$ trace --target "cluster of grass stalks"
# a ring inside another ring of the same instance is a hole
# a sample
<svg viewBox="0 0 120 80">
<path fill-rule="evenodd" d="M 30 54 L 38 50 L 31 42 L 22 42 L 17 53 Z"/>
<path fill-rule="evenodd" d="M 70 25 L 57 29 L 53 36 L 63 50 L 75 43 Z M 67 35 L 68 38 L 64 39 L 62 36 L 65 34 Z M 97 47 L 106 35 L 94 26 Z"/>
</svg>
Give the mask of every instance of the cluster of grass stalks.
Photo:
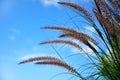
<svg viewBox="0 0 120 80">
<path fill-rule="evenodd" d="M 62 67 L 73 73 L 78 76 L 81 80 L 89 80 L 93 78 L 95 78 L 95 80 L 120 80 L 120 1 L 118 0 L 93 0 L 95 5 L 94 9 L 93 10 L 95 17 L 92 15 L 85 9 L 77 4 L 69 2 L 57 2 L 58 4 L 69 7 L 73 9 L 79 13 L 83 16 L 84 16 L 85 20 L 90 23 L 95 30 L 97 35 L 97 38 L 95 39 L 87 34 L 80 32 L 82 31 L 77 31 L 74 29 L 69 28 L 64 26 L 47 26 L 42 28 L 42 29 L 51 30 L 56 30 L 62 32 L 62 34 L 60 35 L 58 40 L 57 40 L 46 41 L 39 44 L 63 44 L 70 45 L 80 50 L 83 50 L 81 44 L 75 42 L 71 40 L 71 38 L 76 40 L 82 43 L 91 49 L 95 55 L 94 59 L 91 55 L 87 55 L 91 62 L 90 64 L 96 68 L 96 70 L 86 77 L 87 76 L 82 75 L 74 68 L 65 62 L 57 58 L 49 56 L 44 56 L 27 59 L 27 60 L 20 62 L 20 64 L 31 62 L 35 62 L 35 64 L 45 64 L 57 66 Z M 98 26 L 95 19 L 99 22 L 100 25 Z M 104 47 L 100 45 L 100 44 L 104 45 Z M 92 67 L 88 67 L 91 68 L 92 70 Z M 101 40 L 96 40 L 99 39 Z"/>
</svg>

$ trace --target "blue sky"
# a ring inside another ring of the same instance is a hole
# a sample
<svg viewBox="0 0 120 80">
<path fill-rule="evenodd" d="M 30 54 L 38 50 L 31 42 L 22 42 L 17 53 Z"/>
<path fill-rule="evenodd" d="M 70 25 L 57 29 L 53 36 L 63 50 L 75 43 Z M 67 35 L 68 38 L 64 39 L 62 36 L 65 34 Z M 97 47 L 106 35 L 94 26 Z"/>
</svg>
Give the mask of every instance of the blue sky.
<svg viewBox="0 0 120 80">
<path fill-rule="evenodd" d="M 58 73 L 63 72 L 67 72 L 66 70 L 59 68 L 51 66 L 40 66 L 32 64 L 18 65 L 17 63 L 22 60 L 30 57 L 44 55 L 49 55 L 59 57 L 51 46 L 52 45 L 39 45 L 40 42 L 53 39 L 56 39 L 59 34 L 59 32 L 41 30 L 40 27 L 43 27 L 47 25 L 65 25 L 76 29 L 75 25 L 70 21 L 70 17 L 77 15 L 74 12 L 67 8 L 61 6 L 54 3 L 54 1 L 50 2 L 43 0 L 0 0 L 0 49 L 0 80 L 50 80 L 51 77 Z M 78 53 L 79 51 L 73 48 L 68 46 L 64 46 L 63 48 L 59 48 L 64 45 L 53 45 L 58 51 L 65 60 L 66 61 L 72 65 L 78 68 L 80 63 L 86 63 L 85 57 L 87 56 L 81 55 L 80 55 L 67 58 L 66 57 L 72 54 Z M 73 0 L 77 3 L 80 4 L 88 9 L 89 9 L 89 0 L 80 0 L 82 1 Z M 79 28 L 84 31 L 89 30 L 95 31 L 91 28 L 88 27 L 90 26 L 79 22 L 75 24 L 81 25 Z M 54 80 L 64 80 L 62 79 L 67 80 L 72 76 L 64 75 L 60 75 L 53 79 Z M 91 51 L 88 48 L 87 51 Z M 84 19 L 80 18 L 82 22 L 82 20 Z"/>
</svg>

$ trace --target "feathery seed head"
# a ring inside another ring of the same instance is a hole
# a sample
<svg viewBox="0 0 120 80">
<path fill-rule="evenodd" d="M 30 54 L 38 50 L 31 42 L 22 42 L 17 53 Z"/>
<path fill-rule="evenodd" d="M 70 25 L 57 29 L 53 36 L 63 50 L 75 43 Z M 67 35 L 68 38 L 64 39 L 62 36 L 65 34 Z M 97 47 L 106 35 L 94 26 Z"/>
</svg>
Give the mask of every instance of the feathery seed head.
<svg viewBox="0 0 120 80">
<path fill-rule="evenodd" d="M 58 58 L 50 56 L 37 56 L 39 57 L 30 58 L 26 60 L 20 62 L 19 64 L 24 64 L 30 62 L 43 60 L 60 60 Z"/>
<path fill-rule="evenodd" d="M 34 63 L 37 64 L 41 64 L 48 65 L 52 65 L 65 68 L 66 69 L 69 71 L 73 72 L 71 73 L 75 72 L 76 69 L 72 67 L 66 63 L 62 61 L 42 61 Z"/>
<path fill-rule="evenodd" d="M 104 1 L 102 0 L 95 0 L 95 2 L 101 12 L 104 17 L 109 18 L 110 16 L 109 10 L 108 10 L 106 5 Z"/>
<path fill-rule="evenodd" d="M 30 58 L 19 63 L 20 64 L 22 64 L 30 62 L 35 62 L 35 64 L 42 64 L 46 65 L 44 64 L 49 65 L 53 65 L 57 66 L 62 67 L 68 70 L 68 71 L 75 72 L 76 69 L 72 67 L 65 62 L 61 60 L 58 58 L 50 56 L 40 56 L 38 57 Z"/>
<path fill-rule="evenodd" d="M 47 27 L 43 27 L 43 29 L 56 30 L 62 31 L 62 32 L 66 33 L 77 32 L 73 29 L 72 29 L 60 26 L 45 26 Z"/>
<path fill-rule="evenodd" d="M 69 33 L 63 34 L 59 36 L 60 38 L 64 37 L 68 38 L 67 37 L 69 38 L 70 37 L 80 41 L 81 42 L 83 42 L 85 44 L 86 41 L 90 41 L 96 45 L 98 45 L 98 42 L 91 37 L 81 32 L 76 32 L 78 33 L 73 32 L 75 33 Z"/>
<path fill-rule="evenodd" d="M 113 24 L 107 19 L 109 18 L 106 18 L 98 12 L 96 11 L 94 11 L 95 14 L 100 23 L 104 26 L 110 35 L 114 35 L 114 33 Z"/>
<path fill-rule="evenodd" d="M 91 16 L 89 12 L 82 7 L 76 4 L 68 2 L 58 2 L 58 4 L 64 5 L 72 8 L 80 12 L 84 15 L 90 20 L 93 21 L 94 20 L 92 16 Z"/>
<path fill-rule="evenodd" d="M 61 40 L 50 40 L 52 41 L 48 41 L 40 43 L 41 44 L 54 44 L 52 43 L 65 44 L 70 45 L 80 50 L 82 50 L 81 46 L 80 46 L 76 43 L 71 41 Z"/>
</svg>

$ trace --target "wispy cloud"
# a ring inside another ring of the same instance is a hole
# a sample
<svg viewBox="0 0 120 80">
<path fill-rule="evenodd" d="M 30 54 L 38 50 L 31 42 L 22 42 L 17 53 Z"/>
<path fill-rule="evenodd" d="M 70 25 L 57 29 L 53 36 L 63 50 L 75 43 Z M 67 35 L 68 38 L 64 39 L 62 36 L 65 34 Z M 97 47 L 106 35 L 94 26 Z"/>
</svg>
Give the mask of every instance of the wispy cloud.
<svg viewBox="0 0 120 80">
<path fill-rule="evenodd" d="M 16 1 L 14 0 L 4 0 L 0 1 L 0 15 L 5 15 L 11 13 L 9 12 L 13 12 L 12 11 L 15 7 L 15 5 Z"/>
<path fill-rule="evenodd" d="M 82 1 L 87 2 L 91 1 L 93 0 L 84 0 Z"/>
<path fill-rule="evenodd" d="M 57 5 L 56 1 L 57 2 L 60 0 L 39 0 L 46 6 L 53 5 Z"/>
<path fill-rule="evenodd" d="M 92 37 L 94 37 L 94 33 L 96 32 L 94 28 L 91 26 L 83 26 L 86 28 L 83 30 L 85 34 L 88 34 Z"/>
<path fill-rule="evenodd" d="M 16 76 L 14 72 L 14 69 L 8 66 L 3 66 L 5 67 L 1 67 L 0 72 L 1 70 L 1 76 L 0 76 L 2 79 L 3 80 L 16 80 Z"/>
<path fill-rule="evenodd" d="M 95 29 L 93 27 L 89 26 L 85 26 L 86 30 L 88 30 L 92 32 L 95 32 Z"/>
<path fill-rule="evenodd" d="M 93 52 L 90 48 L 86 46 L 82 46 L 83 50 L 84 51 L 77 50 L 79 49 L 73 48 L 72 51 L 74 53 L 84 53 L 93 54 Z"/>
<path fill-rule="evenodd" d="M 25 38 L 24 41 L 25 43 L 30 44 L 34 44 L 34 40 L 31 38 Z"/>
<path fill-rule="evenodd" d="M 14 33 L 20 33 L 21 31 L 19 29 L 15 28 L 11 28 L 11 31 Z"/>
<path fill-rule="evenodd" d="M 14 41 L 16 39 L 16 35 L 20 34 L 20 30 L 15 28 L 11 28 L 10 31 L 12 32 L 10 36 L 8 36 L 9 40 Z"/>
<path fill-rule="evenodd" d="M 13 41 L 14 39 L 15 41 L 16 37 L 12 35 L 8 37 L 10 38 L 9 39 Z"/>
<path fill-rule="evenodd" d="M 24 60 L 35 57 L 42 56 L 48 56 L 48 54 L 46 53 L 31 53 L 33 54 L 26 55 L 19 58 L 18 60 Z M 57 55 L 53 54 L 49 54 L 49 56 L 59 57 Z"/>
<path fill-rule="evenodd" d="M 70 50 L 74 53 L 83 53 L 91 55 L 94 55 L 94 53 L 92 49 L 87 46 L 83 44 L 77 43 L 80 44 L 83 50 L 79 50 L 75 48 L 73 48 Z M 90 42 L 90 43 L 96 50 L 100 50 L 97 48 L 97 46 Z"/>
</svg>

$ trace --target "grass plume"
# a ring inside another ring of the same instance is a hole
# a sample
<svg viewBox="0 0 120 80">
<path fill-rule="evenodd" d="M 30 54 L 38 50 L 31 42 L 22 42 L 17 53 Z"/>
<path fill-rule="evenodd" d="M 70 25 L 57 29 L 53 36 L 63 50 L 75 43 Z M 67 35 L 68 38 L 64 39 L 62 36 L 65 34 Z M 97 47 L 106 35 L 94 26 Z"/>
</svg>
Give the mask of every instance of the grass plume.
<svg viewBox="0 0 120 80">
<path fill-rule="evenodd" d="M 91 16 L 89 12 L 82 7 L 76 4 L 68 2 L 58 2 L 58 4 L 64 5 L 72 8 L 76 10 L 86 16 L 89 20 L 93 21 L 94 20 L 92 16 Z"/>
<path fill-rule="evenodd" d="M 66 63 L 62 61 L 57 61 L 53 60 L 55 61 L 41 61 L 34 63 L 36 64 L 42 65 L 41 64 L 47 65 L 51 65 L 55 66 L 62 67 L 73 73 L 75 72 L 75 68 L 72 67 Z"/>
<path fill-rule="evenodd" d="M 60 40 L 50 40 L 52 41 L 48 41 L 40 43 L 41 44 L 54 44 L 52 43 L 61 44 L 65 44 L 70 45 L 80 50 L 82 50 L 81 46 L 80 46 L 76 43 L 72 41 Z"/>
<path fill-rule="evenodd" d="M 62 67 L 66 69 L 71 72 L 75 72 L 76 70 L 76 69 L 72 67 L 65 62 L 61 60 L 58 58 L 51 56 L 40 56 L 38 57 L 30 58 L 26 60 L 20 62 L 19 64 L 23 64 L 31 62 L 35 62 L 35 64 L 44 64 L 57 66 Z"/>
<path fill-rule="evenodd" d="M 60 60 L 58 58 L 51 56 L 39 56 L 37 57 L 29 58 L 29 59 L 21 61 L 19 64 L 23 64 L 36 61 L 43 60 Z"/>
</svg>

